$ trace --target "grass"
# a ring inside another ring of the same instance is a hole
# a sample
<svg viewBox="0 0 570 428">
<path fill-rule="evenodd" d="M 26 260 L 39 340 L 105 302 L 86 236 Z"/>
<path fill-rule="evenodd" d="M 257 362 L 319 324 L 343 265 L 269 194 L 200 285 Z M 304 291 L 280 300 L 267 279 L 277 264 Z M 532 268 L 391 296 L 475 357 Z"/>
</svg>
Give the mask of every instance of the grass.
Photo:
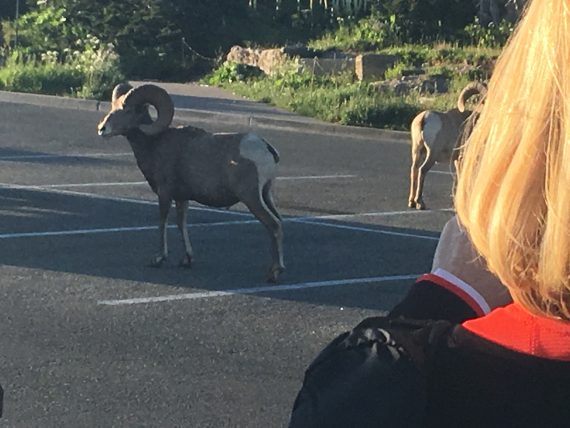
<svg viewBox="0 0 570 428">
<path fill-rule="evenodd" d="M 116 83 L 124 80 L 124 76 L 119 70 L 116 59 L 111 57 L 105 52 L 99 52 L 95 51 L 77 55 L 65 61 L 58 61 L 56 57 L 39 60 L 32 58 L 23 58 L 16 53 L 6 59 L 5 63 L 0 69 L 0 90 L 76 97 L 98 99 L 108 99 L 113 87 Z"/>
<path fill-rule="evenodd" d="M 455 107 L 459 92 L 469 82 L 475 80 L 486 80 L 490 77 L 492 62 L 500 53 L 499 40 L 506 40 L 511 28 L 507 25 L 492 31 L 473 24 L 465 30 L 474 42 L 473 46 L 463 46 L 458 43 L 440 42 L 429 44 L 406 44 L 401 42 L 395 21 L 385 20 L 374 14 L 357 22 L 342 23 L 338 29 L 310 42 L 308 47 L 319 50 L 334 49 L 353 52 L 372 51 L 379 53 L 397 55 L 401 60 L 386 72 L 386 79 L 399 79 L 420 67 L 427 75 L 443 75 L 449 79 L 449 93 L 426 97 L 416 93 L 398 97 L 393 91 L 379 93 L 366 83 L 356 81 L 353 75 L 345 74 L 340 76 L 316 77 L 304 72 L 299 72 L 293 61 L 273 76 L 258 75 L 253 68 L 231 63 L 224 63 L 206 79 L 207 83 L 223 87 L 253 100 L 265 102 L 305 115 L 343 124 L 403 130 L 408 130 L 410 122 L 417 113 L 424 109 L 447 110 Z"/>
<path fill-rule="evenodd" d="M 310 43 L 311 48 L 332 48 L 354 50 L 373 49 L 378 52 L 398 55 L 400 60 L 394 67 L 386 72 L 386 79 L 398 79 L 420 66 L 428 75 L 444 75 L 450 79 L 450 90 L 448 94 L 426 97 L 414 92 L 401 97 L 390 91 L 377 92 L 371 84 L 357 81 L 352 73 L 323 77 L 314 76 L 308 72 L 299 70 L 295 60 L 286 64 L 272 76 L 265 76 L 258 68 L 225 62 L 205 79 L 208 84 L 223 87 L 253 100 L 264 102 L 304 115 L 342 124 L 401 130 L 408 130 L 412 118 L 420 111 L 426 109 L 446 110 L 455 107 L 457 96 L 468 81 L 489 78 L 489 59 L 497 57 L 500 52 L 499 48 L 486 48 L 481 45 L 461 47 L 457 44 L 443 43 L 416 45 L 399 43 L 391 23 L 380 22 L 371 18 L 355 25 L 342 25 L 338 30 Z M 118 58 L 112 50 L 94 42 L 90 48 L 67 56 L 67 61 L 59 61 L 56 52 L 41 61 L 21 58 L 16 55 L 9 57 L 0 69 L 0 90 L 76 96 L 84 98 L 107 99 L 114 85 L 125 79 L 118 67 Z"/>
<path fill-rule="evenodd" d="M 418 67 L 424 64 L 430 64 L 434 65 L 441 64 L 468 64 L 475 65 L 488 58 L 494 58 L 498 56 L 500 52 L 500 48 L 472 46 L 462 46 L 450 43 L 442 42 L 430 45 L 426 45 L 406 44 L 384 48 L 378 51 L 380 53 L 391 54 L 400 56 L 405 64 Z"/>
<path fill-rule="evenodd" d="M 318 118 L 325 121 L 347 125 L 363 126 L 399 130 L 408 130 L 413 117 L 424 109 L 446 110 L 455 107 L 458 94 L 465 85 L 471 80 L 469 75 L 455 75 L 450 67 L 439 65 L 432 67 L 434 74 L 449 74 L 451 78 L 449 93 L 426 97 L 414 92 L 402 97 L 390 92 L 379 92 L 367 82 L 360 82 L 350 73 L 324 77 L 314 76 L 308 72 L 298 70 L 294 61 L 285 66 L 272 76 L 261 75 L 252 68 L 230 63 L 225 63 L 206 78 L 206 83 L 223 87 L 250 99 L 270 104 L 306 116 Z M 404 71 L 405 67 L 398 67 L 393 72 L 395 78 L 398 70 Z"/>
<path fill-rule="evenodd" d="M 227 82 L 220 82 L 210 78 L 207 83 L 214 83 L 253 100 L 263 102 L 307 116 L 318 118 L 325 121 L 342 124 L 403 130 L 407 129 L 414 115 L 424 108 L 418 95 L 403 97 L 379 93 L 369 84 L 357 81 L 349 73 L 328 78 L 316 77 L 305 72 L 277 74 L 271 77 L 255 77 Z"/>
<path fill-rule="evenodd" d="M 72 67 L 58 64 L 40 64 L 31 62 L 23 64 L 10 64 L 0 69 L 0 90 L 57 95 L 63 95 L 75 93 L 82 87 L 82 76 L 80 72 Z"/>
</svg>

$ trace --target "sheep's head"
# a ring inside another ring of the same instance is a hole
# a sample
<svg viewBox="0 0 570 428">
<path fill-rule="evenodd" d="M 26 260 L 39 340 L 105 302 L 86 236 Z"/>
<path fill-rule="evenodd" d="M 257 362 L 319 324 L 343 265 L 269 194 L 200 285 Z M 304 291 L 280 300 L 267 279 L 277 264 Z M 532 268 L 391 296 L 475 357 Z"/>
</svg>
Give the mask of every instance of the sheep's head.
<svg viewBox="0 0 570 428">
<path fill-rule="evenodd" d="M 165 90 L 155 85 L 148 84 L 133 88 L 129 84 L 121 83 L 114 88 L 112 95 L 111 106 L 111 111 L 101 121 L 98 125 L 98 135 L 105 137 L 111 137 L 117 135 L 124 135 L 129 131 L 133 129 L 138 128 L 147 135 L 154 135 L 162 132 L 170 126 L 174 113 L 174 108 L 171 98 Z M 149 105 L 153 105 L 157 112 L 157 119 L 153 122 L 150 117 L 148 110 Z"/>
<path fill-rule="evenodd" d="M 480 82 L 472 82 L 465 86 L 465 87 L 461 92 L 458 98 L 457 107 L 460 112 L 465 112 L 465 104 L 468 99 L 473 96 L 478 94 L 484 97 L 487 92 L 487 86 Z"/>
</svg>

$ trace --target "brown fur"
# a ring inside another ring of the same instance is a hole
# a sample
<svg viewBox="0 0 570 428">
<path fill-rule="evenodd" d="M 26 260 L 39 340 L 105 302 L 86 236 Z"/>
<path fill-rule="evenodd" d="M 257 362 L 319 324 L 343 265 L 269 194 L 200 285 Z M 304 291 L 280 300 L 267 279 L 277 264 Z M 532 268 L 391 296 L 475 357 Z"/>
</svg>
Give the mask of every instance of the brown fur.
<svg viewBox="0 0 570 428">
<path fill-rule="evenodd" d="M 270 234 L 272 263 L 268 279 L 275 282 L 284 270 L 282 242 L 283 236 L 281 218 L 273 201 L 271 189 L 275 177 L 278 160 L 278 152 L 262 138 L 254 134 L 213 134 L 199 128 L 191 127 L 167 128 L 151 136 L 141 130 L 151 122 L 147 107 L 126 105 L 122 100 L 128 87 L 117 85 L 112 102 L 112 111 L 99 123 L 99 132 L 102 136 L 125 135 L 134 153 L 138 166 L 152 189 L 158 196 L 160 216 L 160 252 L 152 261 L 152 266 L 160 266 L 168 256 L 166 229 L 168 214 L 173 200 L 177 209 L 177 223 L 183 238 L 186 253 L 181 265 L 191 267 L 193 254 L 188 235 L 186 223 L 188 201 L 192 200 L 211 207 L 228 207 L 242 201 L 251 212 L 266 228 Z"/>
</svg>

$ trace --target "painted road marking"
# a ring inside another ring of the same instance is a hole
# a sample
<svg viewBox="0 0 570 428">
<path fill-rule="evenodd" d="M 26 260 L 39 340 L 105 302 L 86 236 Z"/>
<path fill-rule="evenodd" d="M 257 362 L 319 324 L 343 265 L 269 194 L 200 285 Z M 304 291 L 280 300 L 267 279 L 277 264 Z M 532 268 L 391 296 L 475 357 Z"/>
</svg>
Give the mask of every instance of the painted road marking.
<svg viewBox="0 0 570 428">
<path fill-rule="evenodd" d="M 414 210 L 383 212 L 360 213 L 336 215 L 308 216 L 285 218 L 283 222 L 294 222 L 355 231 L 436 241 L 439 237 L 427 235 L 390 231 L 359 226 L 343 225 L 336 223 L 330 223 L 323 220 L 346 219 L 364 217 L 404 215 L 414 215 L 438 212 L 452 212 L 452 209 L 442 209 L 434 211 Z M 66 230 L 43 232 L 29 232 L 0 234 L 0 239 L 8 239 L 53 236 L 81 235 L 90 234 L 132 232 L 151 230 L 156 226 L 141 226 L 139 227 L 101 228 L 93 229 Z M 68 195 L 85 197 L 93 199 L 140 204 L 156 206 L 158 202 L 154 201 L 108 196 L 104 196 L 92 193 L 50 188 L 43 186 L 19 185 L 0 183 L 0 188 L 16 190 L 33 190 Z M 250 213 L 226 209 L 211 208 L 191 205 L 188 209 L 193 210 L 235 215 L 243 217 L 253 217 Z M 252 224 L 259 223 L 255 220 L 247 220 L 245 221 L 237 221 L 189 224 L 189 227 L 221 226 L 240 224 Z"/>
<path fill-rule="evenodd" d="M 395 236 L 428 240 L 435 241 L 439 241 L 439 236 L 434 236 L 400 232 L 396 232 L 379 229 L 368 228 L 364 227 L 347 225 L 336 224 L 319 221 L 319 217 L 312 217 L 314 218 L 297 219 L 293 218 L 288 221 L 293 222 L 334 228 L 341 229 L 362 232 L 380 234 L 384 235 Z"/>
<path fill-rule="evenodd" d="M 356 213 L 350 214 L 346 214 L 324 215 L 317 217 L 320 219 L 332 219 L 330 220 L 341 219 L 359 217 L 368 217 L 389 216 L 417 214 L 425 213 L 423 214 L 438 212 L 454 212 L 454 208 L 445 208 L 447 209 L 429 210 L 406 210 L 402 211 L 380 212 Z M 313 217 L 306 217 L 309 218 L 315 218 Z"/>
<path fill-rule="evenodd" d="M 370 217 L 375 216 L 379 217 L 384 216 L 433 212 L 447 212 L 453 210 L 447 209 L 435 211 L 405 211 L 383 212 L 360 213 L 330 216 L 308 216 L 284 218 L 283 221 L 287 223 L 297 223 L 348 230 L 386 235 L 437 241 L 439 239 L 437 236 L 391 231 L 359 226 L 345 225 L 323 221 L 332 219 L 341 218 L 346 219 L 366 216 Z M 30 232 L 8 233 L 0 234 L 0 239 L 7 239 L 28 238 L 52 236 L 66 236 L 111 233 L 140 232 L 141 231 L 156 230 L 158 226 L 139 226 L 127 227 L 79 229 L 38 232 Z M 213 209 L 197 207 L 190 207 L 190 209 L 213 211 L 217 213 L 224 213 L 242 216 L 251 218 L 251 220 L 228 221 L 218 222 L 196 223 L 189 223 L 188 228 L 197 228 L 236 225 L 259 224 L 250 213 L 234 211 Z M 175 225 L 169 225 L 168 228 L 175 228 Z M 119 201 L 124 201 L 121 197 Z M 127 200 L 127 202 L 132 202 L 132 200 Z"/>
<path fill-rule="evenodd" d="M 28 238 L 52 236 L 62 236 L 85 235 L 93 234 L 114 233 L 135 232 L 153 230 L 157 230 L 159 226 L 135 226 L 133 227 L 99 228 L 66 230 L 39 232 L 30 232 L 10 233 L 0 234 L 0 239 L 7 239 Z M 248 221 L 235 221 L 219 222 L 203 223 L 189 224 L 188 228 L 196 228 L 214 226 L 221 226 L 241 224 L 249 224 L 260 223 L 256 220 L 250 220 Z M 168 228 L 176 229 L 176 225 L 168 225 Z"/>
<path fill-rule="evenodd" d="M 112 233 L 141 232 L 139 231 L 157 230 L 158 226 L 136 226 L 132 227 L 97 228 L 89 229 L 78 229 L 38 232 L 30 232 L 8 233 L 0 234 L 0 240 L 24 238 L 30 238 L 52 236 L 67 236 Z M 436 236 L 390 231 L 379 229 L 331 223 L 323 221 L 318 217 L 312 217 L 286 218 L 282 220 L 286 223 L 298 223 L 347 230 L 378 234 L 436 241 L 440 238 Z M 250 220 L 242 220 L 218 222 L 196 223 L 188 223 L 190 229 L 196 228 L 226 226 L 237 225 L 260 224 L 258 220 L 254 219 L 249 213 L 238 213 L 253 218 Z M 175 225 L 169 225 L 168 228 L 175 228 Z M 232 211 L 228 213 L 237 214 Z M 362 214 L 356 214 L 356 217 Z"/>
<path fill-rule="evenodd" d="M 124 186 L 147 185 L 149 184 L 145 181 L 140 181 L 136 182 L 113 182 L 91 183 L 85 183 L 63 184 L 58 184 L 40 185 L 34 187 L 39 187 L 48 189 L 59 188 L 67 188 L 90 187 L 103 187 Z"/>
<path fill-rule="evenodd" d="M 356 175 L 352 175 L 348 174 L 342 175 L 338 174 L 340 175 L 331 175 L 309 176 L 285 176 L 277 177 L 277 180 L 311 180 L 316 179 L 314 180 L 327 179 L 340 179 L 351 178 L 355 178 L 359 177 Z"/>
<path fill-rule="evenodd" d="M 126 186 L 148 185 L 147 181 L 135 181 L 133 182 L 102 182 L 80 183 L 70 183 L 31 185 L 17 185 L 3 184 L 2 187 L 16 186 L 21 189 L 35 189 L 40 188 L 44 189 L 67 188 L 90 187 L 103 187 Z M 277 180 L 291 181 L 298 180 L 315 180 L 338 179 L 356 178 L 358 175 L 322 175 L 318 176 L 289 176 L 277 177 Z M 0 158 L 0 160 L 4 158 Z"/>
<path fill-rule="evenodd" d="M 102 153 L 80 154 L 46 154 L 24 155 L 14 155 L 0 156 L 0 161 L 7 160 L 11 161 L 14 160 L 22 160 L 45 159 L 75 158 L 109 157 L 116 157 L 133 156 L 132 151 L 127 153 Z"/>
<path fill-rule="evenodd" d="M 0 189 L 15 190 L 30 190 L 42 192 L 84 197 L 92 199 L 119 202 L 124 202 L 148 205 L 158 205 L 158 202 L 149 200 L 137 199 L 109 196 L 105 196 L 92 193 L 73 191 L 69 190 L 48 188 L 37 185 L 20 185 L 16 184 L 0 183 Z"/>
<path fill-rule="evenodd" d="M 137 298 L 113 300 L 101 300 L 96 303 L 100 305 L 116 306 L 155 303 L 173 301 L 204 299 L 219 297 L 253 294 L 265 292 L 278 292 L 338 286 L 347 286 L 382 282 L 412 280 L 418 278 L 421 274 L 415 274 L 411 275 L 401 275 L 377 277 L 347 279 L 339 280 L 309 282 L 292 284 L 245 288 L 205 292 L 190 293 L 141 298 Z"/>
</svg>

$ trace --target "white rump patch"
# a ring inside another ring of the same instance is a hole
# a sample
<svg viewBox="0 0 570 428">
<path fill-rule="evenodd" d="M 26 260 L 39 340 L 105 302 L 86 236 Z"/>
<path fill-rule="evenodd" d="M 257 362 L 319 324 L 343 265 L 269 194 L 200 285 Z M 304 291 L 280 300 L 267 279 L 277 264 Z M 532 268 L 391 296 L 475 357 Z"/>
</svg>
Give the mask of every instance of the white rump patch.
<svg viewBox="0 0 570 428">
<path fill-rule="evenodd" d="M 431 147 L 433 146 L 438 134 L 441 130 L 443 125 L 440 115 L 432 112 L 428 112 L 425 116 L 424 121 L 422 132 L 422 136 L 425 142 Z"/>
<path fill-rule="evenodd" d="M 252 161 L 256 164 L 258 173 L 260 188 L 267 182 L 276 178 L 276 164 L 274 158 L 267 145 L 267 143 L 255 134 L 249 133 L 240 140 L 240 156 L 241 156 Z"/>
</svg>

